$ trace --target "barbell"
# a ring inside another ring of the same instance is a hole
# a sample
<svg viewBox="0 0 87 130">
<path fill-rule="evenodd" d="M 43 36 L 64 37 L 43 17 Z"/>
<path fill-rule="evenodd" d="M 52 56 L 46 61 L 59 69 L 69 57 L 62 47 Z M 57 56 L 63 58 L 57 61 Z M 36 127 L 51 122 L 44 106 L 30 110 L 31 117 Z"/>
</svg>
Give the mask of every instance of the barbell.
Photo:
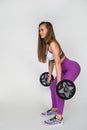
<svg viewBox="0 0 87 130">
<path fill-rule="evenodd" d="M 74 95 L 76 91 L 76 89 L 75 85 L 72 81 L 68 79 L 64 79 L 59 82 L 58 83 L 57 85 L 54 81 L 53 83 L 54 77 L 55 76 L 51 75 L 51 79 L 50 83 L 47 82 L 48 78 L 48 74 L 50 73 L 46 72 L 45 72 L 41 74 L 40 78 L 40 82 L 43 86 L 47 87 L 52 84 L 55 84 L 56 86 L 56 94 L 62 99 L 66 100 L 71 99 Z"/>
</svg>

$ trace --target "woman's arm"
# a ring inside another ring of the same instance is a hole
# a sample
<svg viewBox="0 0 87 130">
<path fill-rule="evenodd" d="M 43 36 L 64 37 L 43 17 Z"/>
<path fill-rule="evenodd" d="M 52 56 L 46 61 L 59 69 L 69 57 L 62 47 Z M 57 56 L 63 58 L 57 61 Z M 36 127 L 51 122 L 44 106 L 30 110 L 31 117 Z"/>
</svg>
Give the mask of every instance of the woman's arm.
<svg viewBox="0 0 87 130">
<path fill-rule="evenodd" d="M 51 61 L 48 61 L 48 65 L 49 75 L 50 77 L 53 71 L 54 65 L 55 64 Z"/>
<path fill-rule="evenodd" d="M 55 61 L 55 66 L 57 78 L 57 84 L 60 80 L 61 82 L 61 66 L 60 53 L 59 48 L 56 42 L 51 42 L 50 45 L 52 51 Z"/>
</svg>

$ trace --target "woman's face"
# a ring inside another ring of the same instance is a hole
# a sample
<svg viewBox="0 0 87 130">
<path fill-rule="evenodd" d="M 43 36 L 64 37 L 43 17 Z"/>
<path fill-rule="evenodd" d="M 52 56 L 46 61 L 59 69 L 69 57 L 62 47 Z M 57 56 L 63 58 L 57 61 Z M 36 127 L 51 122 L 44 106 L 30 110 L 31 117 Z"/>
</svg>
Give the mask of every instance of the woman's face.
<svg viewBox="0 0 87 130">
<path fill-rule="evenodd" d="M 45 25 L 43 23 L 41 26 L 40 24 L 39 31 L 40 37 L 43 39 L 46 37 L 48 29 L 47 31 L 47 29 Z"/>
</svg>

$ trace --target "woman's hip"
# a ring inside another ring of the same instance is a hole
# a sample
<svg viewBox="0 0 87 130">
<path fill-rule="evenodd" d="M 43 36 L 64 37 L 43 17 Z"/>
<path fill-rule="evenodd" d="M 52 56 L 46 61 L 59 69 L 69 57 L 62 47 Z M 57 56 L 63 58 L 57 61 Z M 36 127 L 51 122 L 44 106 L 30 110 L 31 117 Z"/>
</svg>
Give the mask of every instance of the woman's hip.
<svg viewBox="0 0 87 130">
<path fill-rule="evenodd" d="M 67 58 L 65 58 L 61 64 L 62 68 L 62 72 L 66 72 L 69 71 L 70 72 L 71 70 L 71 73 L 80 73 L 81 69 L 81 68 L 79 64 L 79 63 L 73 60 L 71 60 Z"/>
</svg>

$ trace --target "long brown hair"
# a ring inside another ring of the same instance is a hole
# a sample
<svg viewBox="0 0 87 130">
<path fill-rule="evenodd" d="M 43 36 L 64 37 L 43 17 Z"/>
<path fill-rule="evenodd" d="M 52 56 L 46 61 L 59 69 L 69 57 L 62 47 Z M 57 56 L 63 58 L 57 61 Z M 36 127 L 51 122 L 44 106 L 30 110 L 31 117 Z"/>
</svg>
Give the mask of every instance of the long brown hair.
<svg viewBox="0 0 87 130">
<path fill-rule="evenodd" d="M 39 29 L 38 30 L 38 50 L 37 48 L 38 52 L 38 60 L 41 62 L 45 63 L 46 61 L 46 54 L 45 56 L 46 51 L 46 47 L 47 43 L 49 46 L 51 42 L 54 41 L 58 44 L 59 49 L 61 50 L 61 46 L 60 45 L 56 39 L 53 28 L 52 24 L 49 22 L 43 22 L 45 21 L 41 22 L 39 25 L 39 27 L 40 29 L 40 27 L 43 23 L 46 27 L 48 31 L 46 37 L 43 39 L 42 40 L 39 33 Z"/>
</svg>

